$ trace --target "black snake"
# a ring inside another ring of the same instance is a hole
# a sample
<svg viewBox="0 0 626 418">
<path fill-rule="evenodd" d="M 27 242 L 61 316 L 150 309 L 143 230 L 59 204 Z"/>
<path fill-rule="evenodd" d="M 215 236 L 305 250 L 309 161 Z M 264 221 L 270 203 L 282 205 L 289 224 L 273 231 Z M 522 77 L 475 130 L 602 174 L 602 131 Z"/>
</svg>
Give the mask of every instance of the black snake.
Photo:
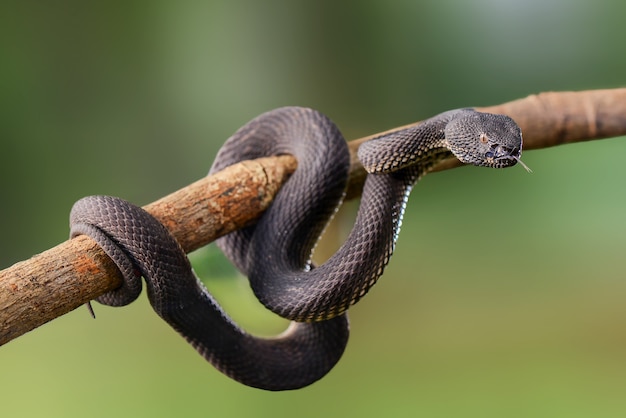
<svg viewBox="0 0 626 418">
<path fill-rule="evenodd" d="M 184 252 L 163 226 L 145 211 L 121 199 L 102 196 L 87 197 L 75 203 L 70 216 L 71 236 L 86 234 L 93 238 L 115 262 L 126 279 L 122 287 L 97 299 L 101 303 L 114 306 L 125 305 L 136 299 L 141 290 L 141 275 L 146 279 L 149 299 L 155 311 L 195 347 L 200 354 L 225 374 L 247 385 L 270 390 L 283 390 L 303 387 L 323 377 L 339 360 L 348 341 L 349 327 L 345 311 L 367 293 L 381 275 L 394 249 L 407 199 L 413 184 L 440 160 L 453 155 L 466 163 L 491 167 L 507 167 L 519 162 L 522 146 L 521 130 L 510 117 L 462 109 L 445 112 L 415 126 L 378 137 L 361 145 L 357 154 L 368 172 L 355 225 L 343 246 L 321 266 L 313 266 L 310 260 L 312 251 L 322 231 L 340 203 L 347 183 L 350 157 L 346 142 L 337 128 L 327 117 L 314 110 L 296 107 L 285 107 L 262 114 L 238 130 L 221 148 L 211 169 L 213 173 L 237 162 L 269 155 L 293 154 L 298 162 L 298 168 L 278 193 L 273 203 L 257 224 L 232 233 L 218 240 L 218 245 L 243 274 L 247 275 L 254 293 L 266 307 L 293 322 L 285 332 L 274 338 L 262 338 L 250 335 L 233 323 L 195 276 Z"/>
</svg>

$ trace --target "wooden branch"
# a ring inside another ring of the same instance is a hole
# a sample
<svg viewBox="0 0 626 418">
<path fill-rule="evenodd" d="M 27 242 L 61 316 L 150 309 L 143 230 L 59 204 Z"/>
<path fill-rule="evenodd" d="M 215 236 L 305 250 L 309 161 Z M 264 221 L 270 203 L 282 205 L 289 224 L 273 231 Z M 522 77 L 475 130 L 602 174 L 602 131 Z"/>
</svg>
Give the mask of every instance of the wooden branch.
<svg viewBox="0 0 626 418">
<path fill-rule="evenodd" d="M 0 345 L 5 343 L 119 286 L 123 280 L 121 274 L 113 263 L 91 239 L 85 236 L 79 236 L 33 257 L 0 271 Z M 170 230 L 186 252 L 192 251 L 231 231 L 238 229 L 253 221 L 269 206 L 276 192 L 297 166 L 295 159 L 289 156 L 283 156 L 244 162 L 230 167 L 212 176 L 204 178 L 144 207 Z"/>
<path fill-rule="evenodd" d="M 5 343 L 51 320 L 120 285 L 121 275 L 113 263 L 89 238 L 81 236 L 0 271 L 0 345 Z M 187 252 L 194 250 L 229 232 L 253 222 L 270 204 L 276 192 L 297 166 L 296 160 L 288 155 L 243 162 L 194 183 L 145 207 L 152 214 L 166 226 Z M 577 92 L 544 93 L 496 106 L 477 108 L 483 111 L 510 115 L 521 126 L 524 137 L 524 150 L 544 148 L 556 145 L 617 136 L 626 134 L 626 88 Z M 361 143 L 381 133 L 349 142 L 352 158 L 348 197 L 358 197 L 366 173 L 356 159 L 356 150 Z M 462 164 L 456 159 L 449 159 L 438 165 L 435 171 L 457 167 Z"/>
<path fill-rule="evenodd" d="M 484 112 L 509 115 L 521 127 L 523 134 L 523 151 L 546 148 L 553 146 L 625 135 L 626 131 L 626 88 L 616 89 L 592 90 L 577 92 L 546 92 L 498 105 L 486 107 L 476 107 L 476 109 Z M 361 143 L 378 136 L 418 124 L 418 122 L 355 140 L 349 143 L 353 158 L 350 184 L 347 197 L 355 197 L 359 195 L 366 173 L 356 158 L 356 151 Z M 435 172 L 458 167 L 463 165 L 457 158 L 452 158 L 441 162 L 431 171 Z"/>
</svg>

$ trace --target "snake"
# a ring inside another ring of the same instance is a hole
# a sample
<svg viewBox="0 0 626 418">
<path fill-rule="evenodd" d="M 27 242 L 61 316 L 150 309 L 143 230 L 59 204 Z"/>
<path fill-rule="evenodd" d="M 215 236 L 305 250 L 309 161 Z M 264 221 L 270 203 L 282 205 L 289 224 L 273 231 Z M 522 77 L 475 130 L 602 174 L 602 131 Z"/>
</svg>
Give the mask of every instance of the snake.
<svg viewBox="0 0 626 418">
<path fill-rule="evenodd" d="M 444 112 L 416 125 L 379 135 L 359 146 L 358 157 L 367 173 L 353 229 L 337 252 L 319 266 L 311 262 L 312 254 L 321 234 L 341 203 L 347 186 L 350 164 L 350 152 L 341 132 L 327 116 L 313 109 L 292 106 L 275 109 L 262 114 L 238 129 L 219 150 L 210 170 L 212 174 L 240 161 L 275 155 L 293 154 L 298 163 L 295 171 L 280 189 L 271 205 L 257 222 L 218 239 L 216 244 L 249 281 L 254 294 L 268 309 L 292 321 L 286 330 L 277 336 L 261 337 L 248 333 L 233 321 L 197 278 L 184 251 L 164 226 L 144 210 L 120 198 L 108 196 L 89 196 L 76 201 L 70 213 L 70 237 L 86 235 L 92 238 L 116 264 L 124 278 L 122 286 L 97 298 L 98 303 L 113 306 L 124 306 L 139 297 L 144 277 L 151 308 L 218 370 L 245 385 L 267 390 L 286 390 L 302 388 L 322 378 L 334 367 L 344 353 L 349 337 L 349 323 L 346 311 L 367 293 L 382 274 L 394 250 L 407 201 L 413 185 L 441 160 L 455 155 L 463 163 L 496 168 L 509 167 L 521 162 L 522 136 L 520 128 L 510 117 L 466 108 Z"/>
</svg>

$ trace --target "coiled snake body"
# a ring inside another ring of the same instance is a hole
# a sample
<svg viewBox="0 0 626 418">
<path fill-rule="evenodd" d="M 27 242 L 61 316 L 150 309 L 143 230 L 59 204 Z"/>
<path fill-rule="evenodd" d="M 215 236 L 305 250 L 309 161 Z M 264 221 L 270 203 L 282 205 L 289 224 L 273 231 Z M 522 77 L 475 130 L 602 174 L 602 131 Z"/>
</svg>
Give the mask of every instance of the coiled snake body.
<svg viewBox="0 0 626 418">
<path fill-rule="evenodd" d="M 454 155 L 463 162 L 490 167 L 507 167 L 518 163 L 523 142 L 518 126 L 507 116 L 482 113 L 467 108 L 443 113 L 415 126 L 376 138 L 361 145 L 358 156 L 368 172 L 355 225 L 343 246 L 321 266 L 313 267 L 310 261 L 312 250 L 326 224 L 340 203 L 346 186 L 350 162 L 347 145 L 340 132 L 327 117 L 311 109 L 288 107 L 268 112 L 249 122 L 228 139 L 216 157 L 211 173 L 243 160 L 281 154 L 293 154 L 298 161 L 298 168 L 278 193 L 273 203 L 257 224 L 229 234 L 218 241 L 220 248 L 249 279 L 255 294 L 265 306 L 280 315 L 294 321 L 282 335 L 268 339 L 252 336 L 233 323 L 196 278 L 183 251 L 163 226 L 143 210 L 118 198 L 94 196 L 81 199 L 74 205 L 70 216 L 71 236 L 82 234 L 90 235 L 117 264 L 126 279 L 122 288 L 97 298 L 104 304 L 118 306 L 130 303 L 141 291 L 140 275 L 146 278 L 149 300 L 155 311 L 194 346 L 199 353 L 225 374 L 247 385 L 270 390 L 295 389 L 309 384 L 324 376 L 339 360 L 347 343 L 349 331 L 345 311 L 368 291 L 381 275 L 394 249 L 408 195 L 414 183 L 441 159 Z"/>
</svg>

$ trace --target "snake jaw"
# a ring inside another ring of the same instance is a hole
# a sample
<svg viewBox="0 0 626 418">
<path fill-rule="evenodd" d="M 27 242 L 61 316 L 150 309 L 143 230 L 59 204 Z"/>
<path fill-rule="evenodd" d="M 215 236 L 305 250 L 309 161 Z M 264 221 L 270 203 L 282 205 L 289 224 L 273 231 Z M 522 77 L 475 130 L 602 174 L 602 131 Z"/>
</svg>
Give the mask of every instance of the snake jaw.
<svg viewBox="0 0 626 418">
<path fill-rule="evenodd" d="M 532 169 L 525 164 L 521 159 L 521 141 L 520 143 L 520 147 L 516 147 L 512 148 L 496 144 L 492 144 L 490 148 L 491 150 L 485 153 L 485 158 L 489 165 L 489 166 L 497 168 L 503 168 L 512 166 L 519 163 L 528 173 L 532 173 Z"/>
<path fill-rule="evenodd" d="M 494 143 L 490 145 L 489 151 L 485 152 L 485 160 L 490 167 L 502 168 L 512 166 L 520 161 L 521 152 L 520 148 L 516 147 L 511 148 L 497 143 Z"/>
<path fill-rule="evenodd" d="M 490 141 L 486 144 L 480 144 L 479 149 L 472 152 L 466 152 L 466 146 L 463 150 L 459 150 L 452 146 L 450 148 L 455 156 L 463 163 L 492 168 L 504 168 L 512 166 L 516 164 L 520 161 L 521 152 L 519 147 L 510 147 Z"/>
</svg>

